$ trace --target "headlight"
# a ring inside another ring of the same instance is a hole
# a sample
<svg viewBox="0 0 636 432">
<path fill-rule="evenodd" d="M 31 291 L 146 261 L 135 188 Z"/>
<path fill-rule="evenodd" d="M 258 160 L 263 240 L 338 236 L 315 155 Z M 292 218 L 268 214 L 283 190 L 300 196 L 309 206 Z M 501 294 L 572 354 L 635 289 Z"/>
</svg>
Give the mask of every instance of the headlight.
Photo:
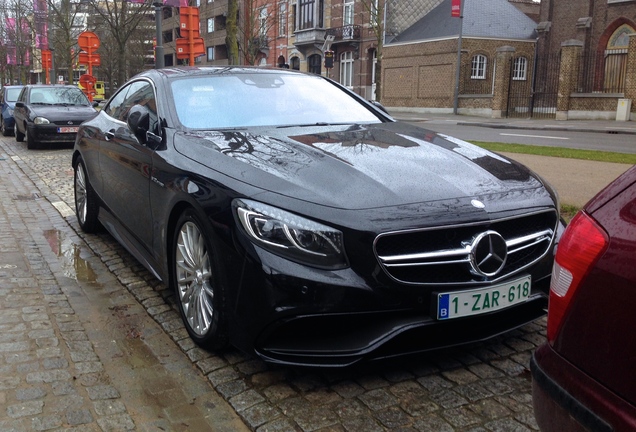
<svg viewBox="0 0 636 432">
<path fill-rule="evenodd" d="M 346 268 L 348 265 L 343 245 L 343 237 L 340 231 L 269 205 L 245 199 L 236 199 L 234 203 L 235 212 L 244 230 L 255 243 L 273 253 L 303 264 L 315 267 L 333 269 Z"/>
<path fill-rule="evenodd" d="M 37 124 L 48 124 L 50 123 L 49 120 L 43 117 L 37 117 L 34 119 L 34 123 Z"/>
</svg>

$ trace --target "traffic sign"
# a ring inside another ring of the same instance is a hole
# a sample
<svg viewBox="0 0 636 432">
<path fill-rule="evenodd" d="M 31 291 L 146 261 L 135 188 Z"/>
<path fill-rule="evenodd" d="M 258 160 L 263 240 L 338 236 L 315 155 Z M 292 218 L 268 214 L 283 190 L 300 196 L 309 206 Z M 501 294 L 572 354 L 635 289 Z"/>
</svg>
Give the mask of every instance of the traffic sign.
<svg viewBox="0 0 636 432">
<path fill-rule="evenodd" d="M 96 53 L 89 56 L 89 54 L 85 52 L 80 52 L 79 54 L 79 58 L 78 63 L 81 64 L 95 66 L 100 66 L 101 64 L 101 60 L 100 55 Z"/>
<path fill-rule="evenodd" d="M 90 54 L 91 54 L 98 49 L 100 45 L 100 41 L 98 36 L 94 32 L 86 31 L 81 33 L 78 37 L 78 45 L 80 49 Z"/>
</svg>

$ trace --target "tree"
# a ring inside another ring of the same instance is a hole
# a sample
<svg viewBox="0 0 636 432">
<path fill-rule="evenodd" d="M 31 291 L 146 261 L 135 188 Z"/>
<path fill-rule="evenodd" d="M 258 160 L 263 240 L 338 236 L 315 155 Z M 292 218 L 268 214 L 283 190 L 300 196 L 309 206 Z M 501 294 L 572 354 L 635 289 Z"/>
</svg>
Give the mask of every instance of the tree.
<svg viewBox="0 0 636 432">
<path fill-rule="evenodd" d="M 376 54 L 377 60 L 375 64 L 375 100 L 380 102 L 381 98 L 382 58 L 382 51 L 384 43 L 385 29 L 386 24 L 385 21 L 386 16 L 385 12 L 386 4 L 386 0 L 363 0 L 362 5 L 369 14 L 370 18 L 370 22 L 369 26 L 376 40 Z"/>
<path fill-rule="evenodd" d="M 263 51 L 269 49 L 269 39 L 268 35 L 275 24 L 275 14 L 267 12 L 268 3 L 261 0 L 244 0 L 244 18 L 239 32 L 242 37 L 243 44 L 240 46 L 245 64 L 255 65 L 259 59 L 259 53 L 263 53 Z M 274 3 L 269 2 L 269 7 Z"/>
<path fill-rule="evenodd" d="M 228 60 L 230 65 L 237 65 L 239 58 L 238 31 L 238 0 L 228 0 L 228 8 L 226 24 L 226 43 L 228 55 Z"/>
<path fill-rule="evenodd" d="M 27 0 L 11 0 L 5 4 L 3 20 L 3 38 L 6 44 L 6 56 L 9 72 L 10 80 L 15 80 L 20 83 L 27 83 L 29 67 L 32 59 L 30 54 L 32 29 L 30 21 L 28 19 L 33 13 L 32 3 Z"/>
<path fill-rule="evenodd" d="M 68 79 L 69 83 L 73 83 L 73 72 L 79 51 L 77 44 L 77 39 L 80 33 L 85 29 L 87 16 L 86 12 L 81 10 L 81 4 L 70 0 L 48 0 L 49 19 L 52 24 L 51 41 L 50 39 L 49 44 L 54 50 L 56 70 L 66 68 L 68 72 Z"/>
<path fill-rule="evenodd" d="M 153 27 L 142 25 L 146 22 L 150 22 L 152 3 L 134 3 L 124 0 L 105 1 L 95 0 L 88 0 L 89 10 L 103 23 L 108 40 L 113 42 L 115 65 L 114 72 L 116 83 L 111 81 L 111 90 L 116 85 L 121 85 L 133 74 L 139 72 L 142 68 L 137 70 L 138 64 L 133 68 L 129 47 L 137 45 L 136 50 L 144 38 L 139 37 L 140 32 L 145 32 L 152 34 Z M 152 39 L 148 35 L 145 40 Z"/>
</svg>

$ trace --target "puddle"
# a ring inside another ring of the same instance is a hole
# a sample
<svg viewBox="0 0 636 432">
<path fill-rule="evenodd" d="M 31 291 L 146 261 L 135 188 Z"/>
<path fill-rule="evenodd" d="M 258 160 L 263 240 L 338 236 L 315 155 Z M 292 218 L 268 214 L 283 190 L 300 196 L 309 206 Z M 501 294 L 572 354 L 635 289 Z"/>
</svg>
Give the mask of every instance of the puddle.
<svg viewBox="0 0 636 432">
<path fill-rule="evenodd" d="M 65 237 L 64 234 L 57 230 L 45 230 L 44 235 L 52 250 L 58 257 L 62 259 L 62 268 L 65 276 L 84 282 L 93 283 L 97 281 L 97 276 L 87 261 L 80 257 L 81 248 Z"/>
</svg>

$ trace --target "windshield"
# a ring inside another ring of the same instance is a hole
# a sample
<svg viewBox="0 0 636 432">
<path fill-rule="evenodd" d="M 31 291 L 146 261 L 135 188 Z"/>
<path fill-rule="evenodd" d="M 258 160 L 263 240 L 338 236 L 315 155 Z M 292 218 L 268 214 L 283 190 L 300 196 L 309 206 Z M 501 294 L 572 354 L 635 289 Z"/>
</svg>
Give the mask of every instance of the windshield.
<svg viewBox="0 0 636 432">
<path fill-rule="evenodd" d="M 82 91 L 74 87 L 63 87 L 35 87 L 31 89 L 29 102 L 32 104 L 55 105 L 89 105 L 89 101 Z"/>
<path fill-rule="evenodd" d="M 174 80 L 171 85 L 175 106 L 180 121 L 185 127 L 200 129 L 235 128 L 254 126 L 275 126 L 364 123 L 376 123 L 381 122 L 380 118 L 354 98 L 322 78 L 299 74 L 241 73 L 242 74 L 196 77 Z"/>
<path fill-rule="evenodd" d="M 8 88 L 6 93 L 5 100 L 9 102 L 16 102 L 20 93 L 22 89 L 23 88 Z"/>
</svg>

